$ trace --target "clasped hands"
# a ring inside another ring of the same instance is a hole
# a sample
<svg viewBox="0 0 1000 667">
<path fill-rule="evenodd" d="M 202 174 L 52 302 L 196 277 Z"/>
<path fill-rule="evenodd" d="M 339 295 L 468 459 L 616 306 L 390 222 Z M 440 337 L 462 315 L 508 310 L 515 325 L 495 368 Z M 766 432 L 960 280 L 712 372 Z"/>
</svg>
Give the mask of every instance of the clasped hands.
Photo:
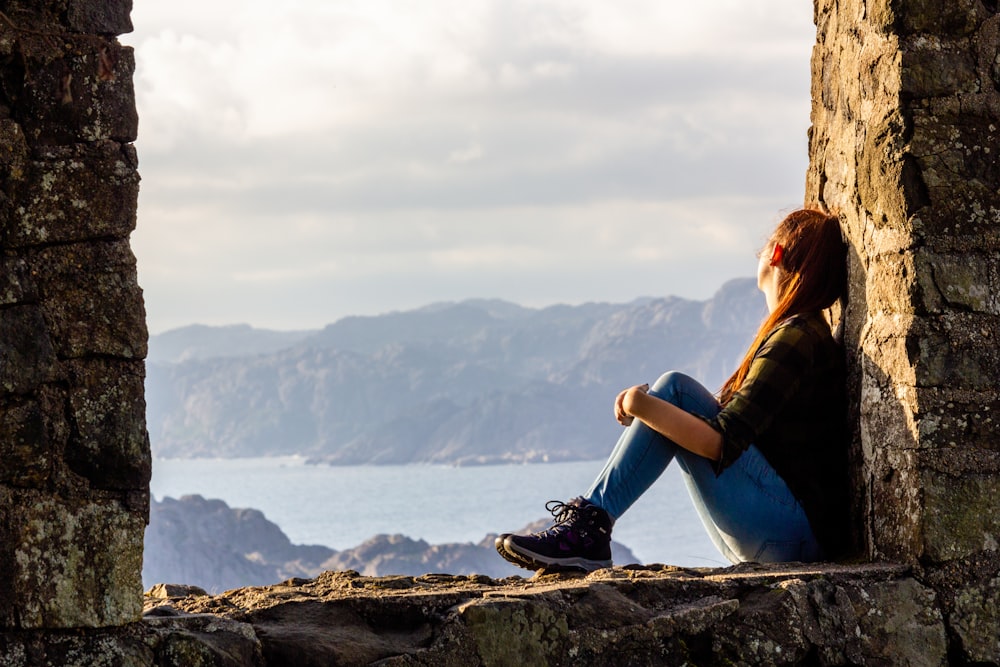
<svg viewBox="0 0 1000 667">
<path fill-rule="evenodd" d="M 626 408 L 626 405 L 631 405 L 632 401 L 636 392 L 639 392 L 644 394 L 648 393 L 649 387 L 648 383 L 631 387 L 620 392 L 616 397 L 614 406 L 615 418 L 622 426 L 629 426 L 633 422 L 634 416 L 630 414 Z"/>
</svg>

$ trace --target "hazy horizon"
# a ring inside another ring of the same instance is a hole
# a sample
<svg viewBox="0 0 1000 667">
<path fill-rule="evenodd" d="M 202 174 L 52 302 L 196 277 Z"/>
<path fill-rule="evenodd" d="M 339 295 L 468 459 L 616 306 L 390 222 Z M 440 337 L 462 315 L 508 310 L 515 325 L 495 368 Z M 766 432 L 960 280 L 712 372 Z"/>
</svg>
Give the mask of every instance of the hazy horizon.
<svg viewBox="0 0 1000 667">
<path fill-rule="evenodd" d="M 695 301 L 703 301 L 707 299 L 687 297 L 676 294 L 663 294 L 661 295 L 642 295 L 622 300 L 586 300 L 575 303 L 561 302 L 531 306 L 518 303 L 511 300 L 498 297 L 481 297 L 473 296 L 459 299 L 435 301 L 408 308 L 393 309 L 378 313 L 362 314 L 347 314 L 316 327 L 293 328 L 267 327 L 258 326 L 248 321 L 230 322 L 214 324 L 194 321 L 159 331 L 149 330 L 150 337 L 192 327 L 226 328 L 248 327 L 254 330 L 288 333 L 311 331 L 318 331 L 342 319 L 357 317 L 374 317 L 422 310 L 434 307 L 469 302 L 491 302 L 496 301 L 532 310 L 541 310 L 552 307 L 565 306 L 573 307 L 594 303 L 626 304 L 654 299 L 674 297 L 688 299 Z M 728 279 L 722 283 L 732 280 L 752 280 L 752 276 L 746 275 Z M 717 288 L 709 297 L 718 291 Z"/>
</svg>

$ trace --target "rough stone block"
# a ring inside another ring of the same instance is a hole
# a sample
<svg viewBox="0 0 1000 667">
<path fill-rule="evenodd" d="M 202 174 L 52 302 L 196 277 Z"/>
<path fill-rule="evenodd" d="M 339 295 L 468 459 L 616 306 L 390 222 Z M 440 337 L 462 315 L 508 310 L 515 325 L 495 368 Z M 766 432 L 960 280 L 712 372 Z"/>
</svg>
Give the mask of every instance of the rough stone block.
<svg viewBox="0 0 1000 667">
<path fill-rule="evenodd" d="M 952 390 L 979 391 L 996 390 L 997 380 L 1000 375 L 1000 348 L 994 345 L 983 345 L 984 340 L 996 340 L 1000 332 L 997 328 L 1000 323 L 996 318 L 988 318 L 954 310 L 938 318 L 918 320 L 909 334 L 907 348 L 916 372 L 916 386 L 921 387 L 947 387 Z M 987 336 L 981 335 L 985 328 Z"/>
<path fill-rule="evenodd" d="M 897 15 L 902 19 L 901 30 L 905 33 L 928 33 L 940 35 L 963 36 L 974 32 L 984 20 L 990 17 L 991 13 L 980 0 L 879 0 L 879 4 L 898 4 Z"/>
<path fill-rule="evenodd" d="M 477 647 L 477 652 L 487 663 L 500 664 L 532 663 L 545 664 L 547 655 L 563 653 L 567 647 L 569 631 L 566 617 L 550 609 L 522 600 L 493 599 L 471 602 L 459 607 L 459 616 L 471 635 Z"/>
<path fill-rule="evenodd" d="M 939 252 L 984 253 L 989 262 L 990 252 L 1000 252 L 1000 205 L 995 188 L 975 179 L 956 182 L 948 180 L 941 181 L 928 189 L 929 196 L 934 205 L 921 210 L 916 218 L 925 244 Z M 923 172 L 927 178 L 932 179 L 937 177 L 931 168 Z"/>
<path fill-rule="evenodd" d="M 915 430 L 910 429 L 910 415 L 907 405 L 896 395 L 895 388 L 887 382 L 879 384 L 869 375 L 863 375 L 861 379 L 861 395 L 859 401 L 859 407 L 861 422 L 860 431 L 862 450 L 866 457 L 873 456 L 876 451 L 888 447 L 896 449 L 914 449 L 919 446 Z"/>
<path fill-rule="evenodd" d="M 874 613 L 862 617 L 859 626 L 862 636 L 866 638 L 863 663 L 876 664 L 881 658 L 886 664 L 901 665 L 947 665 L 948 643 L 941 614 L 936 607 L 936 597 L 933 590 L 911 579 L 905 581 L 877 584 L 865 590 L 866 595 L 860 597 L 869 604 Z"/>
<path fill-rule="evenodd" d="M 977 252 L 949 254 L 922 252 L 917 257 L 916 274 L 926 310 L 932 313 L 941 313 L 953 310 L 991 315 L 1000 315 L 1000 267 L 987 253 Z M 986 339 L 996 340 L 987 319 L 986 318 L 978 333 Z"/>
<path fill-rule="evenodd" d="M 140 361 L 124 361 L 99 358 L 70 362 L 70 387 L 69 393 L 70 419 L 73 426 L 73 432 L 66 449 L 67 462 L 73 471 L 87 478 L 96 489 L 141 490 L 148 488 L 152 466 L 149 442 L 145 427 L 145 402 L 143 398 L 144 364 Z"/>
<path fill-rule="evenodd" d="M 215 667 L 265 667 L 265 663 L 261 642 L 249 624 L 206 614 L 166 617 L 145 617 L 143 624 L 154 631 L 155 643 L 158 667 L 188 667 L 192 665 L 211 665 Z"/>
<path fill-rule="evenodd" d="M 43 299 L 42 307 L 50 327 L 53 343 L 61 357 L 68 358 L 102 355 L 132 359 L 144 359 L 146 354 L 147 335 L 144 304 L 137 283 L 135 259 L 126 240 L 38 248 L 27 253 L 28 263 L 37 279 Z"/>
<path fill-rule="evenodd" d="M 954 609 L 950 619 L 950 625 L 960 641 L 963 653 L 971 663 L 988 664 L 1000 664 L 1000 634 L 997 630 L 1000 626 L 1000 576 L 987 579 L 970 579 L 955 592 Z"/>
<path fill-rule="evenodd" d="M 155 661 L 154 651 L 148 645 L 148 633 L 134 632 L 127 628 L 121 630 L 75 631 L 65 632 L 53 631 L 29 633 L 0 633 L 0 665 L 7 667 L 113 667 L 160 667 Z"/>
<path fill-rule="evenodd" d="M 144 518 L 125 510 L 118 502 L 84 499 L 70 500 L 30 491 L 11 491 L 0 487 L 0 541 L 5 546 L 0 555 L 4 575 L 0 580 L 0 598 L 6 602 L 0 608 L 0 627 L 27 629 L 114 626 L 138 620 L 141 614 L 142 585 L 140 577 L 143 541 Z"/>
<path fill-rule="evenodd" d="M 131 0 L 70 0 L 67 9 L 67 19 L 71 28 L 76 31 L 86 33 L 116 35 L 131 32 L 133 28 L 130 16 L 133 4 Z"/>
<path fill-rule="evenodd" d="M 55 377 L 57 362 L 55 351 L 41 307 L 33 305 L 26 305 L 0 309 L 0 391 L 23 394 L 35 390 L 43 383 Z"/>
<path fill-rule="evenodd" d="M 126 238 L 134 230 L 139 183 L 134 146 L 103 142 L 92 148 L 79 146 L 50 148 L 41 152 L 39 158 L 31 162 L 32 177 L 17 204 L 16 213 L 8 231 L 7 243 L 14 246 L 66 243 L 111 237 Z"/>
<path fill-rule="evenodd" d="M 39 297 L 33 282 L 30 277 L 30 272 L 26 262 L 19 257 L 5 256 L 0 256 L 0 306 L 9 306 L 21 303 L 38 301 Z"/>
<path fill-rule="evenodd" d="M 997 550 L 1000 546 L 1000 515 L 995 511 L 1000 504 L 1000 485 L 995 481 L 1000 474 L 1000 453 L 960 446 L 946 449 L 921 452 L 919 458 L 921 487 L 923 495 L 923 555 L 933 563 L 966 558 L 984 550 Z"/>
<path fill-rule="evenodd" d="M 44 409 L 54 407 L 32 399 L 11 398 L 0 403 L 0 482 L 18 487 L 42 487 L 50 478 L 56 455 L 55 444 L 48 425 L 49 418 Z"/>
<path fill-rule="evenodd" d="M 866 467 L 869 476 L 868 505 L 869 536 L 872 541 L 872 557 L 892 561 L 904 561 L 918 558 L 923 551 L 922 518 L 923 510 L 920 472 L 916 450 L 899 450 L 881 447 L 870 451 L 866 451 Z"/>
<path fill-rule="evenodd" d="M 876 225 L 905 225 L 910 216 L 926 204 L 926 194 L 916 162 L 907 152 L 903 139 L 906 123 L 897 111 L 871 121 L 865 132 L 863 142 L 858 144 L 856 183 L 858 203 Z"/>
<path fill-rule="evenodd" d="M 919 312 L 918 307 L 922 302 L 918 288 L 919 284 L 914 281 L 915 269 L 913 252 L 890 252 L 878 255 L 869 255 L 876 260 L 870 263 L 866 277 L 865 298 L 870 312 L 878 312 L 881 316 L 890 315 L 901 315 L 907 317 Z"/>
<path fill-rule="evenodd" d="M 918 161 L 928 187 L 933 188 L 945 185 L 960 195 L 968 181 L 977 182 L 995 188 L 1000 181 L 1000 166 L 997 153 L 1000 142 L 1000 122 L 986 114 L 979 116 L 957 110 L 952 113 L 941 112 L 925 109 L 915 109 L 913 113 L 913 136 L 910 143 L 910 149 Z M 984 201 L 997 201 L 1000 197 L 995 192 Z"/>
<path fill-rule="evenodd" d="M 871 0 L 866 3 L 864 15 L 866 25 L 870 25 L 872 29 L 882 32 L 893 32 L 898 21 L 899 13 L 899 0 Z"/>
<path fill-rule="evenodd" d="M 990 390 L 979 392 L 963 392 L 944 388 L 935 390 L 925 390 L 921 391 L 919 412 L 917 416 L 919 440 L 933 448 L 958 447 L 1000 451 L 1000 443 L 996 436 L 1000 422 L 1000 396 Z"/>
<path fill-rule="evenodd" d="M 803 650 L 800 656 L 788 655 L 785 651 L 761 650 L 755 655 L 749 654 L 744 664 L 792 664 L 808 662 L 806 649 L 812 645 L 819 664 L 831 665 L 856 664 L 927 665 L 944 664 L 948 648 L 942 616 L 938 610 L 935 591 L 912 579 L 893 582 L 877 582 L 860 589 L 825 580 L 783 582 L 776 588 L 787 594 L 786 609 L 776 615 L 789 624 L 786 628 L 778 627 L 758 639 L 757 646 L 777 645 L 779 636 L 783 645 L 797 635 L 802 636 Z M 872 609 L 872 614 L 859 614 L 859 609 Z"/>
<path fill-rule="evenodd" d="M 913 361 L 908 351 L 908 336 L 914 316 L 872 308 L 860 342 L 860 358 L 862 365 L 861 371 L 873 380 L 872 386 L 883 387 L 891 387 L 895 385 L 912 386 L 916 384 L 916 375 Z M 885 393 L 886 398 L 895 396 L 895 390 L 890 388 Z"/>
<path fill-rule="evenodd" d="M 966 45 L 955 45 L 934 37 L 920 36 L 914 38 L 905 58 L 902 73 L 901 93 L 918 98 L 937 97 L 961 94 L 970 94 L 979 92 L 981 83 L 978 74 L 975 60 Z"/>
<path fill-rule="evenodd" d="M 6 88 L 21 88 L 21 93 L 12 101 L 12 117 L 19 122 L 29 142 L 34 145 L 62 145 L 110 140 L 125 143 L 134 141 L 137 134 L 138 120 L 135 108 L 132 78 L 135 66 L 133 50 L 112 40 L 65 36 L 66 47 L 57 57 L 53 56 L 50 37 L 39 37 L 26 41 L 22 49 L 25 65 L 22 80 L 2 82 Z"/>
</svg>

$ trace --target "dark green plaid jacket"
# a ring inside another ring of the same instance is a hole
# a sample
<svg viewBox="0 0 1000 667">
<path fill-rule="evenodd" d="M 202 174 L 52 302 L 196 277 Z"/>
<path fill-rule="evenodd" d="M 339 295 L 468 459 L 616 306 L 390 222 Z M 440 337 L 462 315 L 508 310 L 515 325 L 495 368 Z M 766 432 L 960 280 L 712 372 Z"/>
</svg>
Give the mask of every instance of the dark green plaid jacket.
<svg viewBox="0 0 1000 667">
<path fill-rule="evenodd" d="M 757 447 L 803 506 L 818 539 L 828 554 L 839 554 L 846 545 L 844 533 L 848 511 L 847 472 L 846 389 L 843 350 L 833 339 L 829 326 L 820 312 L 793 316 L 778 324 L 756 352 L 745 380 L 729 402 L 710 423 L 723 435 L 723 453 L 716 470 L 719 475 L 752 444 Z"/>
</svg>

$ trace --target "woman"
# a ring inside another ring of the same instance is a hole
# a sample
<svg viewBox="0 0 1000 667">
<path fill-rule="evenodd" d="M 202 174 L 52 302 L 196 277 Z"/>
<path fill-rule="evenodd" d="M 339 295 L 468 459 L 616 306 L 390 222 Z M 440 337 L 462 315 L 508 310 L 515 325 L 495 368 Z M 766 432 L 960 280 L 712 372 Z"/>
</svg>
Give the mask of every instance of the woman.
<svg viewBox="0 0 1000 667">
<path fill-rule="evenodd" d="M 553 528 L 529 535 L 503 534 L 495 540 L 498 552 L 509 561 L 529 569 L 594 569 L 611 566 L 611 527 L 676 458 L 699 515 L 717 548 L 731 562 L 814 561 L 838 557 L 846 550 L 847 489 L 846 478 L 845 387 L 842 350 L 833 337 L 823 312 L 842 297 L 846 282 L 846 252 L 837 217 L 808 208 L 789 214 L 777 227 L 758 259 L 758 286 L 765 295 L 769 312 L 739 367 L 726 382 L 717 398 L 692 378 L 676 372 L 665 373 L 652 387 L 643 384 L 623 390 L 613 404 L 616 419 L 626 428 L 604 468 L 586 494 L 567 503 L 552 501 L 546 507 L 557 517 Z"/>
</svg>

